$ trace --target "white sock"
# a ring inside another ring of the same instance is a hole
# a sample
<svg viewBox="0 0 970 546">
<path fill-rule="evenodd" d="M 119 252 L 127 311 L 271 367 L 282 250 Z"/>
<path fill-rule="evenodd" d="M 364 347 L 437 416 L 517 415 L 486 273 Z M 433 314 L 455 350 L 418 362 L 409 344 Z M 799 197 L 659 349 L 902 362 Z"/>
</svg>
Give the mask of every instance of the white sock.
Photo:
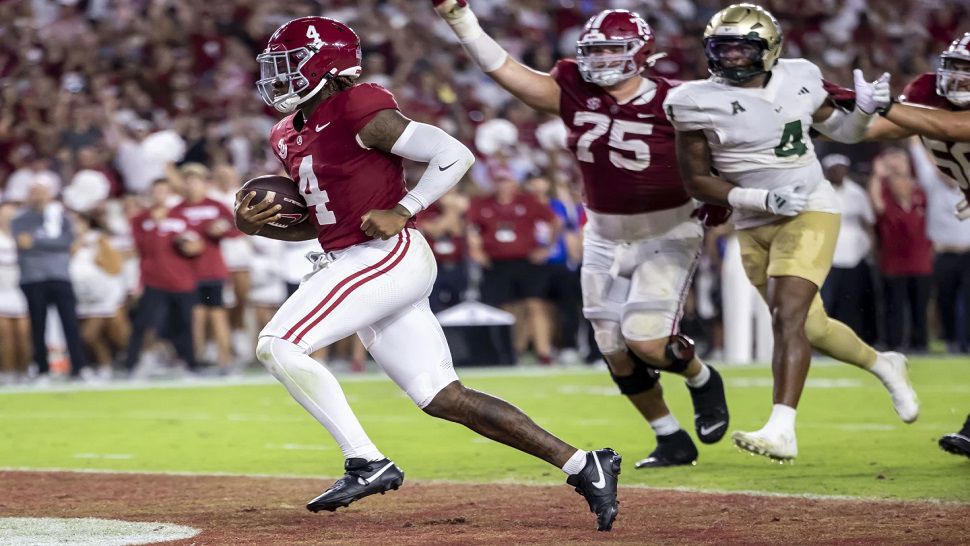
<svg viewBox="0 0 970 546">
<path fill-rule="evenodd" d="M 877 356 L 876 360 L 868 370 L 870 372 L 883 381 L 892 374 L 892 368 L 888 361 Z"/>
<path fill-rule="evenodd" d="M 681 428 L 677 419 L 671 413 L 658 419 L 649 421 L 649 423 L 657 436 L 664 436 L 673 434 L 680 430 Z"/>
<path fill-rule="evenodd" d="M 694 376 L 685 378 L 687 385 L 693 388 L 698 388 L 704 386 L 711 377 L 711 373 L 710 369 L 707 365 L 702 363 L 701 366 L 701 371 Z"/>
<path fill-rule="evenodd" d="M 781 431 L 789 431 L 793 432 L 795 427 L 796 409 L 786 405 L 780 404 L 774 404 L 771 414 L 767 423 L 763 428 L 767 429 L 769 428 Z"/>
<path fill-rule="evenodd" d="M 257 344 L 257 356 L 275 378 L 283 384 L 295 400 L 325 427 L 338 444 L 345 458 L 363 458 L 367 460 L 377 460 L 385 458 L 368 437 L 349 405 L 339 383 L 330 371 L 305 353 L 302 348 L 292 343 L 276 337 L 262 337 Z"/>
<path fill-rule="evenodd" d="M 586 458 L 587 452 L 582 450 L 577 450 L 561 468 L 567 475 L 573 475 L 577 474 L 582 470 L 586 463 Z"/>
</svg>

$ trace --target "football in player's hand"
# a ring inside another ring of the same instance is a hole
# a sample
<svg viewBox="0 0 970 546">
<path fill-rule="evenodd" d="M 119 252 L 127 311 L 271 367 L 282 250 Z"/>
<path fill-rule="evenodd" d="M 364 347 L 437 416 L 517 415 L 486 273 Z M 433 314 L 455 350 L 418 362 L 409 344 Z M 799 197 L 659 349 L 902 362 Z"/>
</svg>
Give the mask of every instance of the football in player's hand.
<svg viewBox="0 0 970 546">
<path fill-rule="evenodd" d="M 273 204 L 282 207 L 279 211 L 279 220 L 266 224 L 276 228 L 284 229 L 301 223 L 308 219 L 308 208 L 304 198 L 300 195 L 297 183 L 288 177 L 277 175 L 264 175 L 250 180 L 244 184 L 240 191 L 240 195 L 244 195 L 249 192 L 256 192 L 251 201 L 251 206 L 255 206 L 268 198 Z"/>
</svg>

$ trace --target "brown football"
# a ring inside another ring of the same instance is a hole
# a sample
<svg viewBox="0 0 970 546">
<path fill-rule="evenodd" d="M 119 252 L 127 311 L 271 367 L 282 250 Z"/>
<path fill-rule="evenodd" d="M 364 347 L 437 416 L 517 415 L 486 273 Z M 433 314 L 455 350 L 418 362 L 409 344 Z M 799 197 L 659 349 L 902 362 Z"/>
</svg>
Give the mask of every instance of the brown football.
<svg viewBox="0 0 970 546">
<path fill-rule="evenodd" d="M 279 212 L 280 219 L 267 225 L 282 229 L 301 223 L 308 219 L 308 208 L 306 202 L 299 193 L 297 183 L 287 177 L 279 175 L 264 175 L 250 180 L 243 185 L 242 191 L 252 191 L 256 194 L 250 203 L 254 204 L 259 203 L 269 195 L 271 200 L 282 207 Z"/>
</svg>

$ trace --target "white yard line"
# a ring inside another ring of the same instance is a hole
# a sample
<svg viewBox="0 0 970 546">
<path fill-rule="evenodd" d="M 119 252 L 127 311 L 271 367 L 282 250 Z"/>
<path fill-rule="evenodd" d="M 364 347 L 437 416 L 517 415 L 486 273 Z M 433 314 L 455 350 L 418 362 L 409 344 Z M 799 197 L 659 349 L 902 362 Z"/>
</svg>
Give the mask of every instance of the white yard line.
<svg viewBox="0 0 970 546">
<path fill-rule="evenodd" d="M 176 379 L 139 380 L 89 384 L 81 383 L 55 383 L 40 387 L 29 384 L 0 386 L 0 396 L 7 394 L 35 394 L 69 392 L 123 391 L 165 389 L 196 389 L 278 384 L 268 373 L 255 371 L 243 376 L 229 377 L 200 377 Z M 477 368 L 458 368 L 459 376 L 463 378 L 506 378 L 562 376 L 604 376 L 606 371 L 595 366 L 577 365 L 575 366 L 546 368 L 535 366 L 500 366 Z M 813 381 L 817 381 L 816 387 L 842 388 L 864 386 L 871 381 L 864 373 L 857 378 L 837 379 L 808 379 L 809 387 L 813 386 Z M 361 374 L 338 373 L 338 379 L 343 383 L 391 382 L 383 372 L 369 372 Z M 770 378 L 750 378 L 739 377 L 727 379 L 730 387 L 771 387 Z M 816 368 L 848 368 L 846 364 L 828 358 L 814 358 L 811 365 Z M 736 370 L 768 369 L 770 365 L 763 363 L 736 365 L 727 365 L 714 362 L 716 366 Z M 942 386 L 925 388 L 938 392 L 970 392 L 969 385 Z M 947 358 L 939 356 L 932 358 L 934 365 L 962 365 L 966 361 L 959 358 Z M 915 360 L 917 366 L 923 363 L 919 360 Z"/>
<path fill-rule="evenodd" d="M 732 490 L 679 487 L 652 487 L 640 484 L 623 484 L 620 488 L 679 492 L 708 495 L 741 495 L 746 496 L 837 501 L 947 505 L 948 506 L 970 506 L 970 502 L 935 499 L 898 499 L 866 496 L 832 495 L 803 493 L 799 494 L 754 490 Z M 0 467 L 0 472 L 57 472 L 87 474 L 106 474 L 189 477 L 229 477 L 269 479 L 314 480 L 335 480 L 336 476 L 247 473 L 219 472 L 202 472 L 136 471 L 93 469 L 8 467 Z M 409 480 L 409 483 L 417 482 L 428 485 L 442 484 L 469 485 L 506 484 L 548 488 L 561 486 L 550 484 L 526 481 L 504 480 L 489 482 L 468 482 L 435 479 L 433 480 Z"/>
</svg>

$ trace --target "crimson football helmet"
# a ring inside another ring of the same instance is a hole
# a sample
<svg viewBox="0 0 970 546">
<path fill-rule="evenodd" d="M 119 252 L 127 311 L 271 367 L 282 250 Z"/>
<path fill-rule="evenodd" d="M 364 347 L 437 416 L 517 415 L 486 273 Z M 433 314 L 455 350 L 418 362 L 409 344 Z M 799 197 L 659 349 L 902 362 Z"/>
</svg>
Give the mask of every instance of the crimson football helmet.
<svg viewBox="0 0 970 546">
<path fill-rule="evenodd" d="M 942 96 L 957 107 L 964 108 L 970 107 L 970 31 L 952 42 L 948 48 L 941 54 L 939 67 L 937 71 L 936 84 L 938 95 Z"/>
<path fill-rule="evenodd" d="M 581 76 L 585 81 L 602 86 L 611 86 L 641 73 L 646 67 L 651 66 L 665 54 L 654 54 L 655 39 L 652 31 L 647 22 L 638 14 L 622 9 L 612 9 L 602 11 L 588 20 L 577 42 L 577 62 Z"/>
<path fill-rule="evenodd" d="M 349 27 L 329 18 L 315 16 L 295 19 L 281 26 L 270 38 L 266 48 L 257 58 L 260 68 L 260 79 L 255 83 L 260 95 L 266 104 L 283 113 L 292 112 L 300 104 L 314 96 L 330 81 L 339 76 L 359 77 L 361 70 L 361 52 L 359 36 Z"/>
</svg>

